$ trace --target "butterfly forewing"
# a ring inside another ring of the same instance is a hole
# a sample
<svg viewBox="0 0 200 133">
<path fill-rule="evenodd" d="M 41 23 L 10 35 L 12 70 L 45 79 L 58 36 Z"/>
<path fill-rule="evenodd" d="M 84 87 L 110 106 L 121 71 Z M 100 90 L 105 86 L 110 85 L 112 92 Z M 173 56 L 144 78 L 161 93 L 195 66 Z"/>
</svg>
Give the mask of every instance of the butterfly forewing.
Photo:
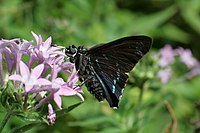
<svg viewBox="0 0 200 133">
<path fill-rule="evenodd" d="M 133 68 L 136 64 L 149 50 L 151 46 L 152 39 L 146 36 L 130 36 L 132 37 L 127 37 L 116 40 L 109 43 L 97 46 L 90 49 L 89 50 L 87 55 L 90 57 L 90 63 L 94 70 L 97 75 L 98 75 L 99 79 L 105 88 L 103 88 L 104 90 L 104 96 L 109 103 L 111 107 L 118 107 L 119 99 L 122 94 L 122 91 L 125 85 L 128 78 L 127 74 L 125 74 L 133 69 Z"/>
</svg>

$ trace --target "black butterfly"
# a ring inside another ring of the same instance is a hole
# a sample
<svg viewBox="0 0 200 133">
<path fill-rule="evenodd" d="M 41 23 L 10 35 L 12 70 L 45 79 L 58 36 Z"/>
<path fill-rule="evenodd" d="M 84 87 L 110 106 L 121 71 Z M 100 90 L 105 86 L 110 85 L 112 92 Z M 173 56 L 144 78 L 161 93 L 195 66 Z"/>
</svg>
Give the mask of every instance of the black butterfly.
<svg viewBox="0 0 200 133">
<path fill-rule="evenodd" d="M 96 46 L 89 49 L 88 50 L 82 47 L 83 46 L 75 47 L 74 45 L 67 47 L 65 52 L 68 57 L 70 57 L 70 61 L 75 63 L 76 70 L 78 71 L 79 78 L 81 82 L 85 83 L 86 86 L 89 92 L 95 96 L 98 101 L 102 101 L 104 98 L 107 100 L 111 107 L 117 107 L 124 87 L 127 81 L 128 77 L 127 73 L 131 71 L 138 61 L 148 52 L 151 47 L 152 39 L 146 36 L 128 36 L 130 37 L 125 37 L 108 43 Z"/>
</svg>

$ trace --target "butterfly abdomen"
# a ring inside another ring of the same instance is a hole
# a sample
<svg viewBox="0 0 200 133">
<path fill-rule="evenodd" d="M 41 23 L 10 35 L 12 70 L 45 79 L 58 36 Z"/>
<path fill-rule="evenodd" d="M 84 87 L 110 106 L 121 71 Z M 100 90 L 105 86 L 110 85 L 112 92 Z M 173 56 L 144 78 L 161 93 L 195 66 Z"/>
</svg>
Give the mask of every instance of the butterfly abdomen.
<svg viewBox="0 0 200 133">
<path fill-rule="evenodd" d="M 86 82 L 85 84 L 89 92 L 95 96 L 95 98 L 99 99 L 98 100 L 98 101 L 102 101 L 104 98 L 103 90 L 100 83 L 98 82 L 95 76 L 93 77 L 92 75 L 92 79 L 87 81 Z"/>
<path fill-rule="evenodd" d="M 86 74 L 82 75 L 83 79 L 84 79 L 85 83 L 86 86 L 88 91 L 95 96 L 98 100 L 98 101 L 102 101 L 104 98 L 103 90 L 100 83 L 99 82 L 96 77 L 94 73 L 91 71 L 89 66 L 86 66 L 85 73 Z"/>
</svg>

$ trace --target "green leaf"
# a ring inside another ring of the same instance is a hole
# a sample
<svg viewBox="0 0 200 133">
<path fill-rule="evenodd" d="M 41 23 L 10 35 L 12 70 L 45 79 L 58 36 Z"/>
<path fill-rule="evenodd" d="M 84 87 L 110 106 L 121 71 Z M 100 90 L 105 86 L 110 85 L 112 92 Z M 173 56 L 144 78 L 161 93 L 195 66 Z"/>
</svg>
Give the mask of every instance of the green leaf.
<svg viewBox="0 0 200 133">
<path fill-rule="evenodd" d="M 5 88 L 2 89 L 2 91 L 0 99 L 1 103 L 5 108 L 10 109 L 11 106 L 10 105 L 11 102 L 13 105 L 14 97 L 12 94 L 13 94 L 13 87 L 10 85 L 13 85 L 9 82 L 8 82 L 5 87 Z"/>
<path fill-rule="evenodd" d="M 184 43 L 189 43 L 190 39 L 190 35 L 186 32 L 184 31 L 180 28 L 179 27 L 172 24 L 167 24 L 167 25 L 160 29 L 161 30 L 160 33 L 164 35 L 166 37 L 172 40 Z"/>
<path fill-rule="evenodd" d="M 159 133 L 163 131 L 167 125 L 171 120 L 169 112 L 167 112 L 165 111 L 164 102 L 160 101 L 162 102 L 158 103 L 155 107 L 149 106 L 151 107 L 144 112 L 144 116 L 139 122 L 139 128 L 138 128 L 140 133 L 148 133 L 146 132 L 153 133 Z M 156 125 L 156 129 L 155 127 Z"/>
<path fill-rule="evenodd" d="M 1 92 L 0 101 L 3 107 L 4 105 L 4 108 L 7 104 L 7 93 L 6 89 L 3 89 Z"/>
<path fill-rule="evenodd" d="M 80 105 L 82 102 L 79 102 L 79 103 L 72 105 L 66 108 L 64 108 L 61 110 L 55 112 L 58 118 L 59 117 L 60 117 L 66 114 Z"/>
<path fill-rule="evenodd" d="M 69 122 L 69 124 L 67 125 L 72 126 L 82 126 L 83 127 L 88 126 L 95 125 L 95 126 L 100 124 L 103 123 L 112 123 L 113 125 L 117 125 L 116 122 L 117 121 L 114 121 L 111 117 L 103 116 L 101 117 L 97 117 L 93 118 L 95 117 L 88 119 L 87 118 L 84 122 L 84 120 L 75 122 Z"/>
<path fill-rule="evenodd" d="M 200 8 L 200 1 L 198 0 L 193 0 L 191 1 L 180 1 L 179 4 L 181 10 L 181 14 L 185 20 L 190 26 L 192 29 L 199 33 L 200 33 L 200 26 L 199 24 L 200 20 L 199 16 Z"/>
<path fill-rule="evenodd" d="M 138 15 L 134 20 L 133 18 L 132 28 L 134 33 L 144 33 L 145 31 L 154 30 L 159 26 L 164 23 L 168 20 L 176 13 L 176 8 L 175 10 L 174 6 L 172 6 L 160 12 L 153 14 L 139 17 Z"/>
<path fill-rule="evenodd" d="M 24 133 L 24 132 L 29 130 L 35 127 L 40 125 L 42 123 L 32 123 L 18 127 L 12 129 L 10 133 Z"/>
<path fill-rule="evenodd" d="M 37 122 L 42 123 L 48 123 L 46 119 L 38 114 L 37 112 L 21 112 L 15 115 L 19 117 L 23 120 L 29 122 L 36 122 L 39 123 Z"/>
<path fill-rule="evenodd" d="M 121 133 L 128 132 L 124 129 L 122 129 L 114 127 L 108 127 L 110 128 L 105 128 L 105 129 L 99 132 L 100 133 Z"/>
</svg>

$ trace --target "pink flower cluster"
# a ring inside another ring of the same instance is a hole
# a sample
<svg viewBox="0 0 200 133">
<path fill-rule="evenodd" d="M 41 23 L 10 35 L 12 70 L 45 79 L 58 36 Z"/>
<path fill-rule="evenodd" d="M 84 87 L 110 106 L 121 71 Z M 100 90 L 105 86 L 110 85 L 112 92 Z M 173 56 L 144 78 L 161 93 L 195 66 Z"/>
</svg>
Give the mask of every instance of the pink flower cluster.
<svg viewBox="0 0 200 133">
<path fill-rule="evenodd" d="M 12 80 L 16 89 L 18 88 L 22 88 L 25 98 L 24 104 L 28 102 L 27 101 L 28 95 L 35 94 L 40 95 L 41 98 L 39 102 L 34 108 L 35 109 L 40 108 L 42 104 L 48 103 L 49 111 L 51 114 L 51 118 L 49 115 L 50 120 L 49 120 L 52 125 L 55 120 L 55 115 L 52 110 L 54 110 L 50 104 L 50 100 L 53 99 L 57 105 L 59 109 L 62 109 L 62 105 L 61 96 L 69 96 L 76 95 L 80 97 L 83 102 L 84 98 L 81 96 L 82 91 L 81 87 L 77 85 L 78 77 L 73 63 L 65 62 L 65 58 L 64 47 L 60 46 L 52 46 L 52 38 L 50 37 L 45 41 L 43 43 L 42 36 L 32 33 L 36 41 L 36 46 L 33 45 L 33 41 L 29 41 L 17 39 L 7 40 L 0 40 L 0 84 L 1 86 L 5 85 L 7 81 Z M 69 74 L 68 79 L 65 80 L 58 76 L 59 72 L 63 72 Z"/>
<path fill-rule="evenodd" d="M 172 71 L 170 67 L 170 64 L 173 64 L 175 60 L 175 56 L 177 56 L 179 57 L 181 62 L 187 66 L 190 71 L 187 75 L 187 77 L 191 78 L 195 76 L 200 74 L 200 64 L 193 56 L 191 50 L 187 49 L 183 49 L 182 47 L 176 48 L 178 49 L 174 49 L 169 45 L 167 45 L 161 49 L 159 53 L 160 60 L 159 58 L 158 64 L 160 67 L 161 68 L 157 75 L 160 79 L 162 83 L 167 83 L 171 76 L 172 75 Z"/>
</svg>

